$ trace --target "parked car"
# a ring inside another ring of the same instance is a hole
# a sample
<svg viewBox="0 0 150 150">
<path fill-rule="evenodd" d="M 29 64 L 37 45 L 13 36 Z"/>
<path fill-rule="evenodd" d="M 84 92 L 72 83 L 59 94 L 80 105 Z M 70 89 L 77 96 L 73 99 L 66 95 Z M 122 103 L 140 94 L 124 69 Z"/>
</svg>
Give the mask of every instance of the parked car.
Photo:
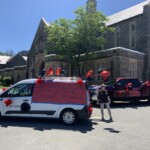
<svg viewBox="0 0 150 150">
<path fill-rule="evenodd" d="M 150 84 L 147 83 L 149 82 L 145 82 L 143 83 L 136 78 L 115 78 L 117 79 L 112 79 L 106 82 L 106 88 L 110 96 L 111 102 L 113 103 L 115 101 L 138 101 L 144 99 L 148 99 L 146 100 L 150 101 Z M 89 88 L 91 94 L 90 95 L 91 100 L 92 102 L 97 101 L 98 91 L 100 87 L 99 85 L 94 85 L 94 87 L 90 86 L 93 88 Z M 93 96 L 94 95 L 96 96 Z"/>
<path fill-rule="evenodd" d="M 88 90 L 86 86 L 86 82 L 78 79 L 76 79 L 61 77 L 62 78 L 40 79 L 30 79 L 21 81 L 10 87 L 1 93 L 0 96 L 1 103 L 0 104 L 0 110 L 1 116 L 6 116 L 35 117 L 56 118 L 60 119 L 63 123 L 67 125 L 71 125 L 75 123 L 80 119 L 87 119 L 91 116 L 92 112 L 92 109 L 89 98 Z"/>
<path fill-rule="evenodd" d="M 91 85 L 90 87 L 89 85 L 89 90 L 90 98 L 91 102 L 95 104 L 95 103 L 99 104 L 97 97 L 98 99 L 99 88 L 100 90 L 100 85 Z"/>
</svg>

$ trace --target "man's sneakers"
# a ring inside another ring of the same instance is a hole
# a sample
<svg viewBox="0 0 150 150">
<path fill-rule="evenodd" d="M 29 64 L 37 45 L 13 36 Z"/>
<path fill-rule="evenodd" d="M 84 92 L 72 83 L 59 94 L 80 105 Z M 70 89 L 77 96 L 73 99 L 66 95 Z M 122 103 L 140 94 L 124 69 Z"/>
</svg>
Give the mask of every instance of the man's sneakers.
<svg viewBox="0 0 150 150">
<path fill-rule="evenodd" d="M 107 121 L 109 122 L 113 122 L 113 119 L 111 118 Z M 102 116 L 101 122 L 102 121 L 106 121 Z"/>
<path fill-rule="evenodd" d="M 101 121 L 105 121 L 106 120 L 102 117 Z"/>
<path fill-rule="evenodd" d="M 111 118 L 108 120 L 111 122 L 113 122 L 113 119 Z"/>
</svg>

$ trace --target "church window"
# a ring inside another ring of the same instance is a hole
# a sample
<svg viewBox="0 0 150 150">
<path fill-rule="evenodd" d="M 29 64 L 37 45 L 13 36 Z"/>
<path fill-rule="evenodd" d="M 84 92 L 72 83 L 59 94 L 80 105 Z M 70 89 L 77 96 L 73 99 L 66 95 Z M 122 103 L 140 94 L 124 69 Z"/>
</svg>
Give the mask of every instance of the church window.
<svg viewBox="0 0 150 150">
<path fill-rule="evenodd" d="M 130 60 L 129 65 L 129 77 L 137 77 L 136 71 L 137 73 L 137 64 L 135 60 Z"/>
<path fill-rule="evenodd" d="M 115 33 L 114 33 L 115 47 L 121 46 L 120 45 L 120 27 L 116 27 Z"/>
<path fill-rule="evenodd" d="M 135 39 L 136 35 L 136 29 L 135 22 L 131 22 L 133 23 L 130 23 L 129 28 L 129 48 L 132 48 L 130 49 L 135 48 L 136 44 L 136 37 Z"/>
</svg>

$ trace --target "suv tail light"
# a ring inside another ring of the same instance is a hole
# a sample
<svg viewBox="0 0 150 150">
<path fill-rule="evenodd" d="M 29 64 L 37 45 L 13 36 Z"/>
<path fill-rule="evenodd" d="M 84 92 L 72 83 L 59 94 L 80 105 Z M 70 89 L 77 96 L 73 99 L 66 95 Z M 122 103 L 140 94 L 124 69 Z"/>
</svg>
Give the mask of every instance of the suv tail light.
<svg viewBox="0 0 150 150">
<path fill-rule="evenodd" d="M 93 110 L 91 102 L 87 108 L 89 114 L 91 115 Z"/>
</svg>

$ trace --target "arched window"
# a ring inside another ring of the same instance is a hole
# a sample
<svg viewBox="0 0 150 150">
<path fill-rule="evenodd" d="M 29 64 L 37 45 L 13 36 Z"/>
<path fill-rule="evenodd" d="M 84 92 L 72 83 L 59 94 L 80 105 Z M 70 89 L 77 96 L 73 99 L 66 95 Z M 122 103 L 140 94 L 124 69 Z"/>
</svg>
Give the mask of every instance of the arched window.
<svg viewBox="0 0 150 150">
<path fill-rule="evenodd" d="M 129 48 L 131 48 L 131 49 L 135 48 L 136 44 L 136 27 L 135 22 L 131 22 L 129 25 Z"/>
</svg>

